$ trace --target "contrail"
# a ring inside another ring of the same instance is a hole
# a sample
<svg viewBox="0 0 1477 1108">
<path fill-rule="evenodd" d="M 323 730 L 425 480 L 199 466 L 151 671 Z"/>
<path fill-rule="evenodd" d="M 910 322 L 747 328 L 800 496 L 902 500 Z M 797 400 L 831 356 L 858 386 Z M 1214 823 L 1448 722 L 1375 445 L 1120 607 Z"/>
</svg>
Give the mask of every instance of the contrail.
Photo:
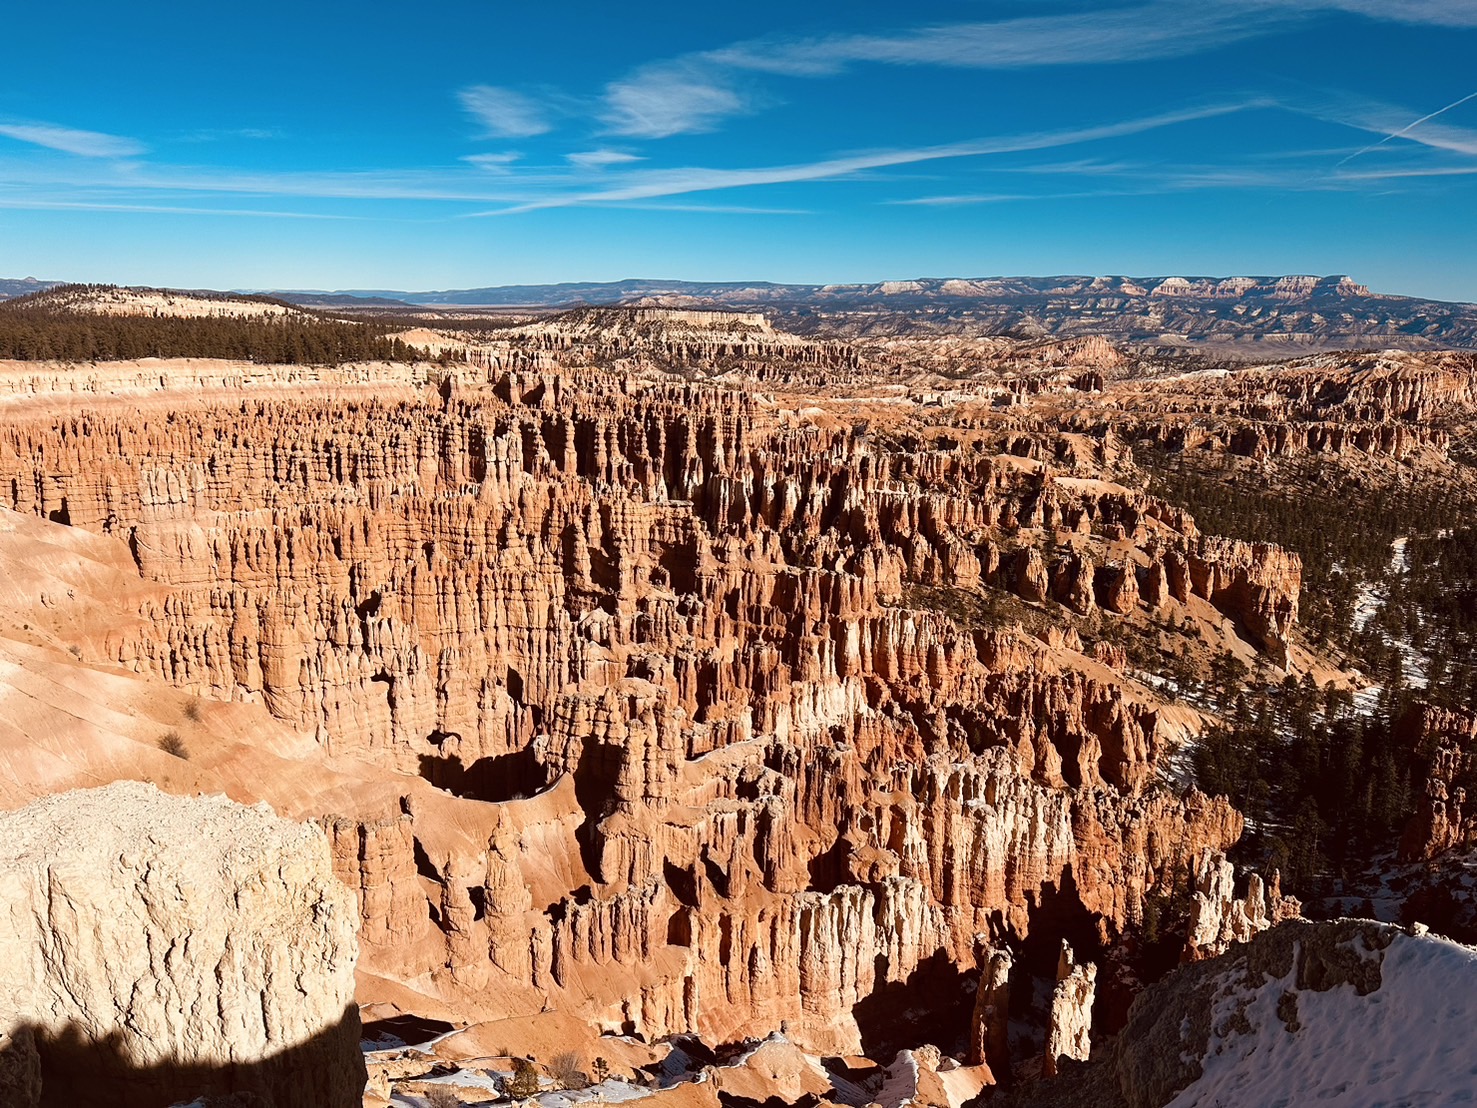
<svg viewBox="0 0 1477 1108">
<path fill-rule="evenodd" d="M 1372 151 L 1392 140 L 1404 136 L 1417 127 L 1467 102 L 1477 98 L 1477 90 L 1451 103 L 1416 120 L 1402 128 L 1385 136 L 1376 142 L 1344 158 L 1333 168 L 1338 169 L 1348 162 Z"/>
</svg>

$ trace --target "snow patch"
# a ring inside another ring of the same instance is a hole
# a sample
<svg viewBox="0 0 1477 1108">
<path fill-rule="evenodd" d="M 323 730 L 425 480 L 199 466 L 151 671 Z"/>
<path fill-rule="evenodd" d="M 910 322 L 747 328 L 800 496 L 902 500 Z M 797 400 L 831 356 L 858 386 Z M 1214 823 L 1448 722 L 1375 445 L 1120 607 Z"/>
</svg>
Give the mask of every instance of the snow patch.
<svg viewBox="0 0 1477 1108">
<path fill-rule="evenodd" d="M 1383 954 L 1382 987 L 1361 998 L 1351 983 L 1322 992 L 1296 989 L 1296 969 L 1283 980 L 1268 980 L 1258 988 L 1233 987 L 1217 1000 L 1202 1076 L 1175 1097 L 1169 1108 L 1210 1108 L 1217 1105 L 1287 1106 L 1314 1103 L 1332 1108 L 1373 1108 L 1378 1105 L 1477 1104 L 1477 1057 L 1472 1050 L 1471 1030 L 1477 1020 L 1477 995 L 1465 985 L 1477 975 L 1477 951 L 1444 939 L 1398 934 Z"/>
</svg>

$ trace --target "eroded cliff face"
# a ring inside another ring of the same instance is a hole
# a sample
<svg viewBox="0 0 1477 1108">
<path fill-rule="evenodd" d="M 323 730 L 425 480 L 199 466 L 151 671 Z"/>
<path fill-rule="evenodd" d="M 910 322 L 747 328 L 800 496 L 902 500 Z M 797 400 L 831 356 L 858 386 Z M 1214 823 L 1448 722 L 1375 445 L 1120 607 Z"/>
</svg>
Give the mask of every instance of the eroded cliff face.
<svg viewBox="0 0 1477 1108">
<path fill-rule="evenodd" d="M 1418 355 L 1386 351 L 1376 353 L 1330 354 L 1214 377 L 1201 372 L 1125 386 L 1116 403 L 1126 409 L 1133 436 L 1176 450 L 1221 450 L 1232 455 L 1260 459 L 1287 459 L 1310 455 L 1387 457 L 1407 461 L 1441 455 L 1451 444 L 1450 416 L 1477 406 L 1477 360 L 1471 353 L 1445 352 Z"/>
<path fill-rule="evenodd" d="M 218 798 L 176 799 L 142 783 L 120 782 L 96 789 L 61 793 L 0 817 L 5 856 L 0 862 L 0 1102 L 17 1107 L 107 1103 L 132 1108 L 155 1108 L 204 1093 L 254 1093 L 276 1108 L 359 1105 L 365 1078 L 353 990 L 359 916 L 351 894 L 333 876 L 328 846 L 320 831 Z"/>
<path fill-rule="evenodd" d="M 1005 372 L 939 419 L 942 392 L 899 395 L 874 382 L 849 399 L 758 392 L 755 380 L 866 381 L 859 350 L 778 333 L 760 317 L 635 312 L 569 317 L 498 337 L 457 367 L 401 367 L 377 390 L 360 380 L 279 380 L 264 369 L 233 389 L 221 370 L 185 366 L 178 394 L 138 395 L 127 371 L 45 406 L 28 396 L 68 385 L 62 367 L 10 381 L 20 398 L 0 412 L 0 499 L 14 511 L 97 533 L 137 567 L 140 588 L 114 592 L 127 617 L 78 623 L 72 638 L 79 660 L 269 716 L 297 736 L 300 773 L 235 753 L 190 768 L 322 825 L 337 876 L 356 894 L 367 991 L 486 1018 L 567 1009 L 598 1029 L 655 1036 L 692 1031 L 718 1043 L 781 1029 L 799 1046 L 832 1054 L 919 1045 L 897 1013 L 933 1010 L 964 1036 L 979 950 L 1013 951 L 1024 971 L 1051 975 L 1063 936 L 1090 962 L 1142 921 L 1146 901 L 1240 837 L 1243 821 L 1226 801 L 1166 786 L 1167 761 L 1200 718 L 1145 685 L 1113 631 L 1191 621 L 1243 653 L 1288 666 L 1302 573 L 1294 552 L 1201 533 L 1189 513 L 1148 494 L 1119 421 L 1062 417 L 1124 360 L 1101 340 L 1003 352 Z M 1001 1029 L 985 1020 L 976 1048 L 997 1063 Z M 678 363 L 724 379 L 704 384 L 675 379 Z M 1101 991 L 1122 994 L 1105 962 Z"/>
<path fill-rule="evenodd" d="M 1412 707 L 1401 722 L 1400 739 L 1417 760 L 1426 753 L 1426 775 L 1423 788 L 1415 781 L 1422 794 L 1414 817 L 1405 825 L 1399 846 L 1399 860 L 1405 862 L 1427 861 L 1455 848 L 1471 845 L 1477 837 L 1471 812 L 1466 810 L 1467 790 L 1474 782 L 1474 773 L 1477 769 L 1477 715 L 1421 703 Z"/>
<path fill-rule="evenodd" d="M 402 399 L 241 399 L 172 411 L 120 407 L 8 421 L 0 432 L 0 473 L 12 507 L 124 540 L 154 592 L 134 620 L 88 641 L 99 656 L 209 698 L 260 702 L 278 719 L 316 736 L 325 762 L 350 760 L 421 777 L 468 805 L 453 837 L 407 797 L 351 819 L 321 800 L 338 874 L 359 893 L 367 964 L 379 973 L 457 996 L 503 981 L 513 1006 L 570 996 L 601 1026 L 658 1035 L 692 1029 L 720 1041 L 782 1025 L 817 1050 L 857 1050 L 876 1034 L 872 997 L 933 989 L 938 972 L 968 972 L 979 934 L 1015 941 L 1084 914 L 1105 943 L 1139 918 L 1146 891 L 1240 836 L 1241 819 L 1223 800 L 1173 796 L 1154 783 L 1170 744 L 1159 704 L 1100 664 L 1004 623 L 984 625 L 912 599 L 985 588 L 1107 619 L 1198 604 L 1228 616 L 1269 652 L 1279 651 L 1295 620 L 1299 570 L 1293 554 L 1200 536 L 1186 513 L 1092 473 L 1113 446 L 1022 434 L 919 449 L 873 442 L 859 425 L 804 421 L 740 391 L 576 373 L 495 375 L 487 389 L 465 384 Z"/>
</svg>

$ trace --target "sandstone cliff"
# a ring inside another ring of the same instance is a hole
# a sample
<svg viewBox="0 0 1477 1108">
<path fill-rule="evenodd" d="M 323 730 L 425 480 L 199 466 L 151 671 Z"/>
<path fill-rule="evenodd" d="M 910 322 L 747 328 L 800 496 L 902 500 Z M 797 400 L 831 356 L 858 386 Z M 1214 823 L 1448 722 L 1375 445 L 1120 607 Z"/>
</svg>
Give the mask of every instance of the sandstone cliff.
<svg viewBox="0 0 1477 1108">
<path fill-rule="evenodd" d="M 615 328 L 589 317 L 526 333 L 508 348 L 425 389 L 273 384 L 222 394 L 206 373 L 186 404 L 130 395 L 11 407 L 0 417 L 0 490 L 12 511 L 90 531 L 132 564 L 140 588 L 113 591 L 127 618 L 79 624 L 71 644 L 85 664 L 269 716 L 295 742 L 291 767 L 236 751 L 222 772 L 236 792 L 320 821 L 362 918 L 365 980 L 407 1005 L 514 1017 L 565 1005 L 602 1030 L 736 1039 L 786 1026 L 796 1044 L 829 1052 L 898 1047 L 888 1005 L 967 991 L 980 942 L 1056 941 L 1081 919 L 1094 947 L 1113 945 L 1143 919 L 1145 898 L 1242 833 L 1229 802 L 1165 786 L 1169 756 L 1198 716 L 1159 701 L 1107 634 L 1181 616 L 1282 662 L 1295 629 L 1301 564 L 1291 551 L 1202 535 L 1189 514 L 1126 480 L 1130 451 L 1117 432 L 955 412 L 937 429 L 868 405 L 826 411 L 755 391 L 677 380 L 651 366 L 665 357 L 841 374 L 855 367 L 751 320 L 635 316 Z"/>
<path fill-rule="evenodd" d="M 1059 455 L 1052 439 L 1026 437 L 971 450 L 883 448 L 845 425 L 795 421 L 749 393 L 588 373 L 497 373 L 492 386 L 380 398 L 215 400 L 176 412 L 128 404 L 42 417 L 17 414 L 0 427 L 0 473 L 13 508 L 120 539 L 149 584 L 130 619 L 87 635 L 83 654 L 204 697 L 263 706 L 285 726 L 315 738 L 320 761 L 355 775 L 409 773 L 436 787 L 445 801 L 409 801 L 407 788 L 345 811 L 342 791 L 294 807 L 326 819 L 338 875 L 358 893 L 368 967 L 468 1004 L 492 986 L 516 1010 L 568 996 L 599 1026 L 653 1035 L 696 1030 L 720 1040 L 789 1024 L 797 1041 L 820 1050 L 855 1050 L 884 1034 L 868 1003 L 889 989 L 928 993 L 935 965 L 972 966 L 977 933 L 1023 936 L 1075 904 L 1094 916 L 1107 942 L 1140 917 L 1145 893 L 1204 849 L 1226 849 L 1242 825 L 1225 801 L 1168 795 L 1154 783 L 1171 743 L 1154 700 L 1125 690 L 1102 666 L 1060 658 L 1008 623 L 979 623 L 907 603 L 907 589 L 1001 591 L 1014 586 L 1013 566 L 1060 534 L 1042 602 L 1127 620 L 1148 609 L 1136 577 L 1164 565 L 1164 604 L 1222 606 L 1275 642 L 1295 615 L 1296 567 L 1273 552 L 1204 544 L 1185 513 L 1113 482 L 1061 474 L 1023 454 Z"/>
<path fill-rule="evenodd" d="M 0 817 L 5 856 L 0 866 L 0 1101 L 14 1106 L 107 1103 L 132 1108 L 156 1108 L 202 1093 L 251 1092 L 278 1108 L 358 1105 L 365 1078 L 352 990 L 358 917 L 352 898 L 332 876 L 326 842 L 318 831 L 216 798 L 178 799 L 138 783 L 122 782 L 97 789 L 59 794 Z"/>
</svg>

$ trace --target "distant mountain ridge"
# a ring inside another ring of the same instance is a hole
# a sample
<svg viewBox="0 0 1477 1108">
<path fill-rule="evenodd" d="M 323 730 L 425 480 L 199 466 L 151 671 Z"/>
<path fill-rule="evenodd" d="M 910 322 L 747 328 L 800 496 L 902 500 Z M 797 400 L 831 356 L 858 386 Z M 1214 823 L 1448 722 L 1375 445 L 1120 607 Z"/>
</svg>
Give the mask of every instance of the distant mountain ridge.
<svg viewBox="0 0 1477 1108">
<path fill-rule="evenodd" d="M 1305 275 L 1242 277 L 1143 277 L 1073 275 L 1036 277 L 928 278 L 855 284 L 791 284 L 768 282 L 699 282 L 664 279 L 493 286 L 473 289 L 420 292 L 389 290 L 273 290 L 269 293 L 289 300 L 346 298 L 427 306 L 520 307 L 609 306 L 645 299 L 676 297 L 738 305 L 808 301 L 832 305 L 883 302 L 1030 299 L 1045 295 L 1118 294 L 1126 296 L 1189 297 L 1200 299 L 1237 299 L 1266 296 L 1287 300 L 1320 293 L 1361 297 L 1374 296 L 1368 288 L 1343 275 L 1324 277 Z"/>
<path fill-rule="evenodd" d="M 779 328 L 812 337 L 867 339 L 907 335 L 1009 336 L 1037 341 L 1101 336 L 1117 344 L 1162 352 L 1195 351 L 1240 359 L 1273 358 L 1323 350 L 1368 348 L 1477 349 L 1477 305 L 1377 293 L 1346 276 L 1070 276 L 927 278 L 859 284 L 785 284 L 769 282 L 702 282 L 652 279 L 507 286 L 421 292 L 393 290 L 265 290 L 283 301 L 314 309 L 357 309 L 372 313 L 495 308 L 529 312 L 587 306 L 665 307 L 764 313 Z M 0 299 L 9 299 L 61 283 L 31 279 L 0 281 Z"/>
<path fill-rule="evenodd" d="M 0 278 L 0 300 L 10 299 L 34 293 L 66 283 L 61 281 L 43 280 L 32 277 L 18 279 L 10 279 Z"/>
<path fill-rule="evenodd" d="M 399 304 L 438 309 L 481 307 L 553 309 L 582 305 L 659 306 L 765 312 L 778 326 L 802 334 L 857 338 L 926 333 L 996 335 L 1041 339 L 1102 335 L 1118 342 L 1161 349 L 1197 348 L 1255 357 L 1349 347 L 1477 348 L 1477 305 L 1380 294 L 1346 276 L 1283 275 L 1230 277 L 1196 276 L 1145 277 L 1097 276 L 938 278 L 836 285 L 654 280 L 507 286 L 428 292 L 357 290 L 342 292 L 274 292 L 283 299 L 314 306 Z"/>
</svg>

